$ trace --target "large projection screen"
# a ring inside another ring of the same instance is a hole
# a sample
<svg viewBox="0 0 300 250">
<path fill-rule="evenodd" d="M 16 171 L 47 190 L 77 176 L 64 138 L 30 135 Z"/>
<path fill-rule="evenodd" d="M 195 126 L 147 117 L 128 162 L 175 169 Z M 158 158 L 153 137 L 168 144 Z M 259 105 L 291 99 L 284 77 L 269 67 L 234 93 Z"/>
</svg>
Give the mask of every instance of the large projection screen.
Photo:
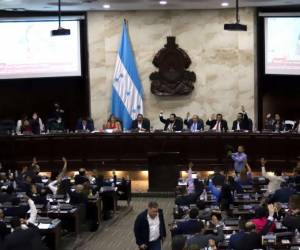
<svg viewBox="0 0 300 250">
<path fill-rule="evenodd" d="M 300 75 L 300 17 L 265 17 L 265 74 L 286 75 Z"/>
<path fill-rule="evenodd" d="M 71 30 L 71 35 L 63 36 L 51 36 L 51 30 L 58 29 L 58 22 L 53 20 L 31 21 L 0 21 L 0 79 L 36 78 L 45 77 L 54 77 L 77 76 L 81 76 L 80 30 L 80 20 L 68 20 L 62 21 L 62 27 Z"/>
</svg>

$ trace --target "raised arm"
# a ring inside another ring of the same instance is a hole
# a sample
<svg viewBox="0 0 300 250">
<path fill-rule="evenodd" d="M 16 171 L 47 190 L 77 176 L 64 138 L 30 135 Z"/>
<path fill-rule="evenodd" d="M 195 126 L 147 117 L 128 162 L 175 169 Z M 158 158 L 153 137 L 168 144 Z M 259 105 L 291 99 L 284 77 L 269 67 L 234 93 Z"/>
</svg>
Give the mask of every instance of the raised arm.
<svg viewBox="0 0 300 250">
<path fill-rule="evenodd" d="M 252 173 L 252 170 L 249 164 L 248 163 L 247 161 L 245 165 L 247 169 L 248 174 L 249 173 Z"/>
<path fill-rule="evenodd" d="M 165 124 L 167 121 L 167 120 L 163 118 L 163 112 L 161 111 L 159 115 L 159 118 L 161 122 Z"/>
<path fill-rule="evenodd" d="M 188 125 L 188 123 L 190 114 L 191 113 L 187 112 L 186 117 L 184 120 L 184 123 L 187 127 Z"/>
<path fill-rule="evenodd" d="M 213 183 L 211 179 L 209 179 L 208 186 L 208 188 L 211 192 L 216 198 L 218 200 L 220 196 L 221 192 Z"/>
<path fill-rule="evenodd" d="M 192 168 L 193 164 L 194 163 L 190 162 L 188 168 L 189 166 L 188 173 L 188 179 L 187 180 L 188 184 L 193 184 L 192 172 Z"/>
<path fill-rule="evenodd" d="M 275 208 L 273 204 L 269 204 L 268 206 L 269 216 L 267 222 L 260 233 L 262 235 L 266 235 L 269 231 L 269 230 L 271 227 L 273 223 L 274 218 Z"/>
<path fill-rule="evenodd" d="M 36 222 L 37 214 L 37 210 L 35 204 L 33 200 L 29 198 L 28 200 L 28 204 L 30 208 L 30 216 L 28 220 L 27 219 L 27 224 L 34 224 Z"/>
<path fill-rule="evenodd" d="M 65 157 L 62 157 L 63 164 L 64 162 L 63 168 L 60 174 L 58 175 L 57 180 L 59 183 L 65 175 L 65 174 L 67 170 L 67 161 Z"/>
</svg>

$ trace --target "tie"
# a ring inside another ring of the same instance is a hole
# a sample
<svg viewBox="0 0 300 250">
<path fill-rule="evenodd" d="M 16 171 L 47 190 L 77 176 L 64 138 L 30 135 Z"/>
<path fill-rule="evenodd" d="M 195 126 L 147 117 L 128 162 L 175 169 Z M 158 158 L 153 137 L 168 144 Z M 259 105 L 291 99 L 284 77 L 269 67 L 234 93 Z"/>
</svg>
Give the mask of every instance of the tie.
<svg viewBox="0 0 300 250">
<path fill-rule="evenodd" d="M 240 130 L 240 124 L 238 120 L 237 125 L 237 130 Z"/>
<path fill-rule="evenodd" d="M 197 124 L 195 123 L 193 123 L 192 130 L 192 132 L 195 132 L 197 128 Z"/>
<path fill-rule="evenodd" d="M 220 131 L 220 122 L 218 120 L 217 125 L 217 131 Z"/>
</svg>

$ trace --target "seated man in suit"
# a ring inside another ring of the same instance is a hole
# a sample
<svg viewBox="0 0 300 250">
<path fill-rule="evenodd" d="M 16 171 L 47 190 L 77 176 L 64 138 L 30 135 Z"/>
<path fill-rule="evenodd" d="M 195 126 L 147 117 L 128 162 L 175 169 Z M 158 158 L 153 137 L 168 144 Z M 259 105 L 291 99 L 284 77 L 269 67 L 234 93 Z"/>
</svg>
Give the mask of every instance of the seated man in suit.
<svg viewBox="0 0 300 250">
<path fill-rule="evenodd" d="M 84 191 L 84 186 L 79 184 L 75 186 L 75 191 L 71 192 L 69 192 L 70 198 L 70 204 L 76 205 L 77 204 L 83 204 L 87 205 L 88 203 L 88 198 Z"/>
<path fill-rule="evenodd" d="M 283 225 L 287 227 L 289 230 L 293 230 L 298 229 L 299 232 L 300 228 L 300 196 L 299 194 L 295 194 L 291 196 L 289 200 L 289 206 L 290 212 L 283 220 Z"/>
<path fill-rule="evenodd" d="M 163 116 L 163 111 L 161 111 L 159 117 L 161 122 L 165 124 L 164 129 L 166 131 L 181 131 L 183 127 L 183 123 L 181 119 L 178 119 L 174 113 L 170 114 L 170 117 L 168 119 L 164 119 Z"/>
<path fill-rule="evenodd" d="M 13 232 L 7 236 L 6 237 L 4 243 L 4 249 L 7 250 L 41 250 L 45 249 L 45 248 L 42 243 L 40 234 L 39 234 L 38 230 L 35 226 L 31 226 L 26 229 L 22 229 L 21 221 L 19 217 L 14 217 L 11 221 L 11 225 L 13 229 Z"/>
<path fill-rule="evenodd" d="M 246 130 L 250 130 L 249 125 L 249 120 L 246 112 L 244 106 L 241 106 L 242 112 L 238 113 L 237 118 L 233 123 L 232 130 L 237 131 Z"/>
<path fill-rule="evenodd" d="M 59 131 L 63 132 L 65 128 L 64 125 L 64 121 L 63 123 L 62 117 L 57 117 L 56 119 L 51 121 L 49 125 L 49 130 L 52 131 Z"/>
<path fill-rule="evenodd" d="M 281 186 L 279 190 L 278 188 L 272 196 L 270 201 L 273 203 L 277 202 L 284 203 L 288 203 L 289 199 L 295 192 L 296 191 L 287 184 L 289 183 L 283 182 L 282 181 Z"/>
<path fill-rule="evenodd" d="M 215 167 L 214 172 L 213 174 L 208 177 L 208 178 L 212 180 L 212 183 L 216 186 L 223 186 L 225 182 L 225 176 L 223 171 L 221 171 L 219 167 Z"/>
<path fill-rule="evenodd" d="M 220 242 L 224 240 L 224 237 L 223 226 L 217 225 L 215 225 L 216 221 L 215 220 L 211 220 L 212 223 L 216 228 L 217 233 L 215 234 L 204 234 L 204 226 L 202 221 L 200 221 L 198 229 L 198 233 L 197 233 L 193 236 L 187 240 L 187 243 L 188 247 L 198 247 L 194 249 L 202 249 L 209 246 L 209 240 L 213 240 L 216 242 Z"/>
<path fill-rule="evenodd" d="M 202 221 L 201 221 L 197 218 L 199 214 L 199 210 L 196 208 L 192 208 L 189 212 L 189 219 L 182 221 L 176 223 L 171 229 L 172 235 L 183 234 L 194 234 L 198 232 L 198 228 L 202 225 Z"/>
<path fill-rule="evenodd" d="M 273 123 L 272 130 L 275 132 L 279 132 L 284 130 L 284 124 L 279 114 L 275 114 L 275 119 Z"/>
<path fill-rule="evenodd" d="M 150 122 L 149 120 L 144 118 L 142 114 L 138 114 L 136 119 L 132 122 L 132 128 L 130 128 L 134 131 L 145 131 L 149 132 L 150 130 Z"/>
<path fill-rule="evenodd" d="M 191 119 L 189 119 L 190 113 L 188 112 L 185 121 L 184 119 L 184 123 L 191 132 L 203 131 L 204 129 L 204 124 L 202 119 L 200 119 L 198 115 L 193 115 Z"/>
<path fill-rule="evenodd" d="M 262 127 L 266 130 L 272 130 L 273 128 L 274 118 L 273 120 L 272 115 L 273 114 L 269 113 L 267 114 L 266 115 L 266 116 L 264 120 L 264 127 Z"/>
<path fill-rule="evenodd" d="M 226 132 L 228 129 L 227 121 L 223 119 L 223 118 L 222 114 L 217 114 L 216 117 L 213 114 L 212 117 L 208 120 L 207 120 L 206 124 L 208 125 L 210 130 L 218 132 Z"/>
<path fill-rule="evenodd" d="M 78 120 L 76 127 L 76 131 L 78 132 L 79 131 L 91 132 L 94 131 L 94 125 L 93 120 L 87 117 L 85 117 L 83 118 Z"/>
<path fill-rule="evenodd" d="M 32 133 L 35 134 L 40 134 L 43 130 L 44 132 L 44 125 L 41 118 L 38 116 L 37 112 L 34 112 L 31 119 L 30 120 L 30 124 L 32 129 Z"/>
</svg>

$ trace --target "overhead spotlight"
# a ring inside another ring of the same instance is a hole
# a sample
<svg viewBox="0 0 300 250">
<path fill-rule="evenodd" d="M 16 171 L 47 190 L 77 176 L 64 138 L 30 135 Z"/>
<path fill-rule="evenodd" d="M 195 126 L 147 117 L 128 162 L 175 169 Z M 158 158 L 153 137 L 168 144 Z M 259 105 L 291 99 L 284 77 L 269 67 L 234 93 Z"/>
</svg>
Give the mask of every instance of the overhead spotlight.
<svg viewBox="0 0 300 250">
<path fill-rule="evenodd" d="M 223 7 L 228 7 L 229 5 L 229 3 L 227 2 L 222 2 L 221 5 Z"/>
<path fill-rule="evenodd" d="M 105 9 L 110 9 L 111 5 L 110 7 L 110 4 L 103 4 L 102 8 L 103 7 Z"/>
<path fill-rule="evenodd" d="M 61 27 L 61 0 L 58 0 L 58 29 L 56 30 L 52 30 L 51 33 L 52 36 L 59 36 L 66 35 L 70 35 L 71 33 L 70 29 L 65 29 Z"/>
<path fill-rule="evenodd" d="M 167 3 L 167 1 L 166 0 L 163 0 L 159 1 L 159 4 L 162 5 L 166 5 Z"/>
<path fill-rule="evenodd" d="M 239 9 L 239 0 L 236 0 L 236 23 L 226 24 L 224 24 L 224 30 L 233 31 L 247 31 L 247 25 L 240 24 Z"/>
</svg>

